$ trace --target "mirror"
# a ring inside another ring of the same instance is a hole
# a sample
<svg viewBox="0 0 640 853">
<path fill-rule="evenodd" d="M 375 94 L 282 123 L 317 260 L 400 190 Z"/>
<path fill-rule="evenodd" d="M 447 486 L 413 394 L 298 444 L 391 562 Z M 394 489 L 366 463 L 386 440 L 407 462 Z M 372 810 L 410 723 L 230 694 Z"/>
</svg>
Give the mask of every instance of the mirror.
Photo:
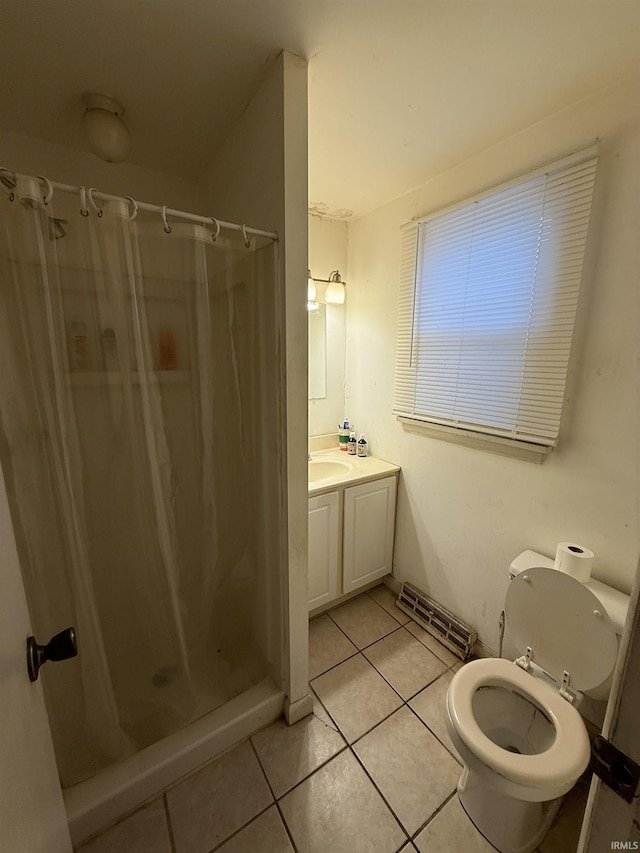
<svg viewBox="0 0 640 853">
<path fill-rule="evenodd" d="M 326 397 L 326 305 L 321 302 L 316 310 L 308 311 L 308 399 L 322 399 Z"/>
</svg>

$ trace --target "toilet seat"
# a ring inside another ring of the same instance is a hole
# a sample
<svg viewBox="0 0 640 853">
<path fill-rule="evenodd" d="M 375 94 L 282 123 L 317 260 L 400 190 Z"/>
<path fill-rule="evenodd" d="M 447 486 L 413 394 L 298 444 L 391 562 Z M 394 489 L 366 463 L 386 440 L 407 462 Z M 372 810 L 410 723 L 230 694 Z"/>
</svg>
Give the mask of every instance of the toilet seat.
<svg viewBox="0 0 640 853">
<path fill-rule="evenodd" d="M 571 788 L 588 765 L 590 754 L 589 738 L 579 712 L 557 692 L 510 661 L 499 658 L 489 658 L 469 662 L 453 677 L 447 696 L 447 707 L 455 732 L 468 751 L 493 772 L 524 788 L 543 789 L 553 792 L 549 798 L 561 795 Z M 555 740 L 549 748 L 536 755 L 515 754 L 495 744 L 482 730 L 476 721 L 473 709 L 473 696 L 481 687 L 497 687 L 516 692 L 544 712 L 555 730 Z"/>
</svg>

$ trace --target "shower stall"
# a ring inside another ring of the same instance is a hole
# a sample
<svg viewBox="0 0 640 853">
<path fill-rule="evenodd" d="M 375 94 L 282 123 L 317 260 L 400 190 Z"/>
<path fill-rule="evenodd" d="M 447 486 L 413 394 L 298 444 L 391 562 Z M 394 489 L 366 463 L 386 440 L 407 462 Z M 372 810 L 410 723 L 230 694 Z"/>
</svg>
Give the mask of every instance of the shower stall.
<svg viewBox="0 0 640 853">
<path fill-rule="evenodd" d="M 277 235 L 100 194 L 15 175 L 0 171 L 0 453 L 34 633 L 41 643 L 69 625 L 76 628 L 79 656 L 44 668 L 41 675 L 62 786 L 76 840 L 117 817 L 226 745 L 276 716 L 282 708 L 283 601 L 279 523 L 281 508 L 281 422 Z"/>
</svg>

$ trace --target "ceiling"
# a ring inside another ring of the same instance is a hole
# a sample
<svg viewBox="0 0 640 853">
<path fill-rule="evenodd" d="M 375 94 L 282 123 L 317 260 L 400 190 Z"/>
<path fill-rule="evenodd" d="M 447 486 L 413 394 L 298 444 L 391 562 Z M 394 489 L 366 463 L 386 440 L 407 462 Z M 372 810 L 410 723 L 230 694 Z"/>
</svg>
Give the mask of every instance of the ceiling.
<svg viewBox="0 0 640 853">
<path fill-rule="evenodd" d="M 309 60 L 309 195 L 311 208 L 336 217 L 358 216 L 407 191 L 467 157 L 628 74 L 640 74 L 640 0 L 231 0 L 1 0 L 0 53 L 1 108 L 0 128 L 85 150 L 80 124 L 82 91 L 108 92 L 123 102 L 132 139 L 130 162 L 195 180 L 212 158 L 228 127 L 238 118 L 258 86 L 268 62 L 284 48 Z"/>
</svg>

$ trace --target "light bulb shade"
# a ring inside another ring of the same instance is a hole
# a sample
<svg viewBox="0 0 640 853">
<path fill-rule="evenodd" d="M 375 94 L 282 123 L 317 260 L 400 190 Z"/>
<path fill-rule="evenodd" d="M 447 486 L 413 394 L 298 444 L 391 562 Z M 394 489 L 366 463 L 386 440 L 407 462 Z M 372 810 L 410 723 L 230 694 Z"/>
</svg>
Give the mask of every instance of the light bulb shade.
<svg viewBox="0 0 640 853">
<path fill-rule="evenodd" d="M 129 133 L 120 116 L 125 112 L 121 104 L 108 96 L 93 94 L 84 94 L 83 99 L 87 108 L 83 116 L 83 124 L 87 138 L 93 152 L 99 157 L 107 162 L 118 163 L 125 160 L 129 150 Z"/>
<path fill-rule="evenodd" d="M 315 283 L 310 275 L 308 278 L 308 289 L 307 298 L 308 302 L 312 303 L 316 302 L 316 298 L 317 294 L 316 287 Z"/>
<path fill-rule="evenodd" d="M 344 304 L 345 300 L 345 288 L 343 283 L 338 281 L 331 281 L 327 287 L 325 295 L 325 302 L 333 304 Z"/>
</svg>

